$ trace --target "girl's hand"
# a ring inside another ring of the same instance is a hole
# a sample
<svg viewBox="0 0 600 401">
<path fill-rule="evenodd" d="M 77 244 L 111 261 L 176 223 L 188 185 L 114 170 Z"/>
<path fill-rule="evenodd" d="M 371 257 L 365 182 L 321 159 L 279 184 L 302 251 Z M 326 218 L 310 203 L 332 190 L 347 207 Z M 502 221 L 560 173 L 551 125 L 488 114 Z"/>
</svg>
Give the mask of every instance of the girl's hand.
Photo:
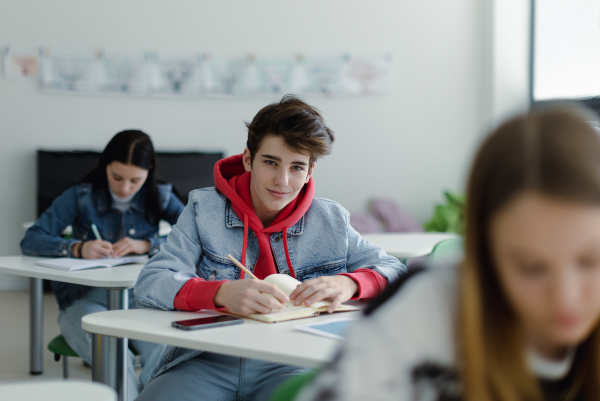
<svg viewBox="0 0 600 401">
<path fill-rule="evenodd" d="M 358 290 L 358 284 L 348 276 L 335 275 L 337 276 L 325 276 L 314 279 L 308 280 L 297 286 L 295 290 L 290 295 L 290 299 L 293 300 L 295 305 L 299 305 L 303 303 L 307 306 L 330 297 L 333 301 L 326 311 L 332 313 L 341 303 L 346 301 L 352 297 Z"/>
<path fill-rule="evenodd" d="M 150 242 L 143 240 L 137 240 L 126 237 L 112 245 L 112 249 L 114 257 L 121 257 L 128 254 L 132 253 L 139 254 L 144 254 L 150 252 Z"/>
<path fill-rule="evenodd" d="M 84 242 L 80 251 L 82 258 L 87 259 L 98 259 L 107 257 L 112 255 L 113 251 L 113 247 L 111 243 L 106 241 L 100 240 L 94 240 L 90 241 Z"/>
</svg>

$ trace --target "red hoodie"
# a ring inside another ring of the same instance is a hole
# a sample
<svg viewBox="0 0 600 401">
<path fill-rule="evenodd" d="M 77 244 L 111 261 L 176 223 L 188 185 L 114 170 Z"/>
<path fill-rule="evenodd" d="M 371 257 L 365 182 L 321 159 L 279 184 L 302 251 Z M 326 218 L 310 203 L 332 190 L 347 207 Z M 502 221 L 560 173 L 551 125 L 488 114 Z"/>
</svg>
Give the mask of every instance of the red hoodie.
<svg viewBox="0 0 600 401">
<path fill-rule="evenodd" d="M 287 262 L 291 276 L 296 278 L 289 254 L 287 240 L 287 230 L 301 219 L 312 203 L 314 192 L 314 183 L 312 177 L 302 189 L 296 198 L 281 211 L 271 225 L 265 228 L 256 214 L 252 205 L 250 190 L 251 173 L 245 171 L 242 161 L 242 155 L 237 155 L 220 160 L 215 164 L 214 173 L 214 178 L 217 190 L 229 199 L 236 214 L 244 223 L 244 237 L 241 263 L 245 266 L 248 234 L 250 228 L 257 236 L 259 247 L 259 256 L 253 273 L 261 280 L 269 275 L 277 273 L 277 269 L 269 239 L 271 233 L 282 232 L 283 243 Z M 206 281 L 201 278 L 192 278 L 181 288 L 174 300 L 175 309 L 184 310 L 221 309 L 214 304 L 214 297 L 219 287 L 227 280 L 219 281 Z M 341 273 L 355 280 L 359 288 L 358 292 L 353 299 L 370 299 L 379 294 L 387 286 L 387 280 L 371 269 L 358 269 L 352 273 Z M 244 279 L 244 272 L 241 272 L 241 278 Z"/>
</svg>

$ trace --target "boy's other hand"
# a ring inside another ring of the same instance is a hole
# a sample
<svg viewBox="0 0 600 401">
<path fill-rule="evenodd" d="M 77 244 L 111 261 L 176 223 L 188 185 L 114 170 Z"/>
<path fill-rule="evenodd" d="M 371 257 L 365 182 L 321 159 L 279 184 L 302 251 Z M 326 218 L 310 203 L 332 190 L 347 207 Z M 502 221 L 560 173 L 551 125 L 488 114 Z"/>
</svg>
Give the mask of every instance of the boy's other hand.
<svg viewBox="0 0 600 401">
<path fill-rule="evenodd" d="M 326 311 L 331 313 L 342 303 L 348 300 L 358 291 L 358 284 L 348 276 L 337 275 L 335 276 L 327 276 L 319 277 L 314 279 L 308 280 L 297 286 L 295 290 L 289 296 L 293 300 L 295 305 L 299 305 L 303 303 L 308 306 L 330 297 L 333 301 Z"/>
<path fill-rule="evenodd" d="M 222 284 L 217 291 L 214 297 L 214 304 L 219 307 L 223 306 L 232 312 L 241 314 L 266 313 L 283 309 L 285 304 L 289 301 L 289 297 L 273 284 L 258 280 L 243 279 L 243 280 L 228 281 Z"/>
</svg>

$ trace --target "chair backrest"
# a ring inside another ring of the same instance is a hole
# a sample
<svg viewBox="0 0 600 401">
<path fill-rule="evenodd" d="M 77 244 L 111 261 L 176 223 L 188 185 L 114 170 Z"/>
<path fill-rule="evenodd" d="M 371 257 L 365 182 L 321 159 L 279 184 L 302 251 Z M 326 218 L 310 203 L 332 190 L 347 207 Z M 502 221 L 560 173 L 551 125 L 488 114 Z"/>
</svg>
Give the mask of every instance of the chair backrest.
<svg viewBox="0 0 600 401">
<path fill-rule="evenodd" d="M 429 256 L 428 261 L 434 266 L 446 261 L 456 262 L 462 256 L 464 245 L 464 239 L 461 237 L 455 237 L 457 238 L 452 238 L 441 241 L 435 245 L 430 255 Z"/>
<path fill-rule="evenodd" d="M 101 152 L 93 151 L 57 151 L 37 150 L 37 208 L 38 216 L 51 205 L 52 201 L 62 193 L 67 187 L 87 174 L 97 164 Z M 158 177 L 172 184 L 176 193 L 185 205 L 187 201 L 188 194 L 191 190 L 214 185 L 213 173 L 214 165 L 217 161 L 223 158 L 223 153 L 217 152 L 212 153 L 194 152 L 162 152 L 156 151 Z"/>
</svg>

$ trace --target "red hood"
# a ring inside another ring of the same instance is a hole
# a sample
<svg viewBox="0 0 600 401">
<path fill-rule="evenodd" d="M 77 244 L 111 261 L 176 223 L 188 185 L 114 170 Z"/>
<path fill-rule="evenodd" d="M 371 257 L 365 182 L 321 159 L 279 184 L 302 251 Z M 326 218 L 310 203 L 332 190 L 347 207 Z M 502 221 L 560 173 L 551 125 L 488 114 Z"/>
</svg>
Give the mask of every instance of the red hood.
<svg viewBox="0 0 600 401">
<path fill-rule="evenodd" d="M 261 278 L 257 271 L 271 274 L 276 273 L 275 265 L 270 248 L 268 233 L 283 232 L 284 244 L 287 262 L 290 269 L 290 273 L 294 276 L 288 252 L 287 241 L 287 229 L 299 221 L 311 205 L 314 193 L 314 184 L 312 176 L 297 197 L 281 211 L 277 217 L 269 227 L 264 228 L 251 203 L 249 186 L 250 182 L 250 173 L 246 172 L 242 160 L 242 154 L 223 159 L 217 162 L 214 169 L 214 179 L 217 189 L 232 202 L 232 207 L 236 214 L 244 223 L 244 240 L 242 256 L 242 264 L 245 264 L 248 225 L 253 230 L 259 239 L 260 254 L 255 271 L 256 275 Z"/>
</svg>

